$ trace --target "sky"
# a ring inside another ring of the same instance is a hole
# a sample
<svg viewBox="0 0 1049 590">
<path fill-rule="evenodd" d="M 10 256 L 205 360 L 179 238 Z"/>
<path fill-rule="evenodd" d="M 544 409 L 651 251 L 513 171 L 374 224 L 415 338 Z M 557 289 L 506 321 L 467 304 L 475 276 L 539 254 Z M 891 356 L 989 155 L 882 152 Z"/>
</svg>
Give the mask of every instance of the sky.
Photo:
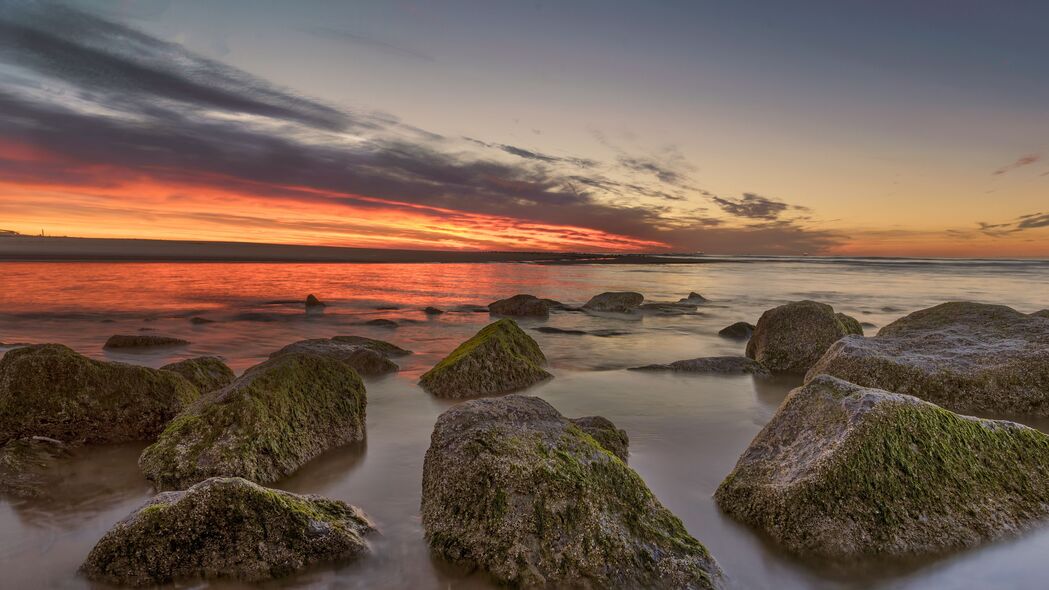
<svg viewBox="0 0 1049 590">
<path fill-rule="evenodd" d="M 0 229 L 30 234 L 235 241 L 428 249 L 603 251 L 1004 257 L 1049 255 L 1049 2 L 953 0 L 645 1 L 437 1 L 97 0 L 66 3 L 0 0 Z"/>
</svg>

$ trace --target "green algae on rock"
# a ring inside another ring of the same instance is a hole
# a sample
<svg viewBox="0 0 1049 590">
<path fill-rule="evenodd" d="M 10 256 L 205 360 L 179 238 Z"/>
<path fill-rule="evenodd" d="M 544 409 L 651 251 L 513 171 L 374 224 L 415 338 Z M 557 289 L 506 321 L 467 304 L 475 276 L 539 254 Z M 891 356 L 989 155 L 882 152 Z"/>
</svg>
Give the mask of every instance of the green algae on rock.
<svg viewBox="0 0 1049 590">
<path fill-rule="evenodd" d="M 588 311 L 620 313 L 631 313 L 635 311 L 642 305 L 644 298 L 642 294 L 635 292 L 605 292 L 594 296 L 586 303 L 581 308 Z"/>
<path fill-rule="evenodd" d="M 578 418 L 570 419 L 570 422 L 589 435 L 605 449 L 626 463 L 628 456 L 629 438 L 625 430 L 617 428 L 611 420 L 602 416 L 587 416 Z"/>
<path fill-rule="evenodd" d="M 94 547 L 80 569 L 91 580 L 112 584 L 142 587 L 181 581 L 221 578 L 258 582 L 290 574 L 317 563 L 350 560 L 371 552 L 365 536 L 376 529 L 360 509 L 344 502 L 311 495 L 301 495 L 265 488 L 240 478 L 212 478 L 197 484 L 184 491 L 161 493 L 114 526 Z"/>
<path fill-rule="evenodd" d="M 560 304 L 551 300 L 539 298 L 529 294 L 518 294 L 489 304 L 488 309 L 491 314 L 505 316 L 528 316 L 543 317 L 548 316 L 553 304 L 559 306 Z"/>
<path fill-rule="evenodd" d="M 488 325 L 458 347 L 420 378 L 420 386 L 438 397 L 453 399 L 504 393 L 523 389 L 552 377 L 543 367 L 546 359 L 537 343 L 521 329 L 513 320 L 504 318 Z"/>
<path fill-rule="evenodd" d="M 111 443 L 154 439 L 174 416 L 199 397 L 199 392 L 190 382 L 176 373 L 131 365 L 93 360 L 59 344 L 42 344 L 11 350 L 0 359 L 0 445 L 13 438 L 43 436 L 70 443 Z"/>
<path fill-rule="evenodd" d="M 203 393 L 215 390 L 230 384 L 235 378 L 235 374 L 219 357 L 211 356 L 200 356 L 162 366 L 160 370 L 172 371 L 181 375 Z"/>
<path fill-rule="evenodd" d="M 740 374 L 746 374 L 760 376 L 769 376 L 769 371 L 758 362 L 746 357 L 738 356 L 720 356 L 718 357 L 704 357 L 677 361 L 667 364 L 655 364 L 631 368 L 631 370 L 648 371 L 665 371 L 684 372 L 704 374 L 721 374 L 725 375 Z"/>
<path fill-rule="evenodd" d="M 746 356 L 755 360 L 773 372 L 786 373 L 804 373 L 814 365 L 832 344 L 845 335 L 854 334 L 863 335 L 862 328 L 857 320 L 841 313 L 835 313 L 831 305 L 805 300 L 790 303 L 765 311 L 760 318 L 746 346 Z"/>
<path fill-rule="evenodd" d="M 140 334 L 135 335 L 114 335 L 108 338 L 103 348 L 108 349 L 135 349 L 155 347 L 161 347 L 180 346 L 190 344 L 187 340 L 178 338 L 158 335 Z"/>
<path fill-rule="evenodd" d="M 836 342 L 809 372 L 809 380 L 820 374 L 830 374 L 866 387 L 874 387 L 916 396 L 955 411 L 1049 415 L 1049 319 L 1018 312 L 1008 307 L 967 302 L 950 302 L 915 312 L 883 327 L 874 338 L 848 337 Z"/>
<path fill-rule="evenodd" d="M 364 386 L 356 372 L 334 359 L 302 353 L 290 353 L 267 361 L 250 369 L 228 386 L 204 396 L 173 419 L 155 443 L 143 451 L 138 463 L 148 479 L 161 489 L 181 489 L 210 477 L 225 476 L 241 477 L 264 484 L 288 475 L 325 450 L 364 439 L 365 431 L 366 395 Z"/>
<path fill-rule="evenodd" d="M 485 570 L 500 584 L 524 588 L 578 587 L 583 588 L 718 588 L 721 572 L 703 545 L 687 533 L 680 520 L 659 503 L 636 472 L 546 402 L 534 397 L 511 395 L 506 397 L 475 400 L 454 406 L 438 418 L 425 459 L 423 476 L 422 517 L 427 541 L 435 555 L 462 566 Z"/>
<path fill-rule="evenodd" d="M 270 355 L 270 359 L 292 353 L 309 353 L 334 359 L 353 369 L 362 376 L 377 376 L 399 371 L 399 366 L 388 358 L 386 353 L 382 351 L 384 347 L 365 344 L 354 344 L 334 339 L 310 339 L 296 342 L 286 346 Z M 380 341 L 374 341 L 392 347 L 397 348 Z"/>
<path fill-rule="evenodd" d="M 404 349 L 389 342 L 355 335 L 346 335 L 342 336 L 335 336 L 330 339 L 336 342 L 358 345 L 370 348 L 391 357 L 395 357 L 404 356 L 412 354 L 411 350 Z"/>
<path fill-rule="evenodd" d="M 740 458 L 732 473 L 722 482 L 715 495 L 718 506 L 729 515 L 764 532 L 795 554 L 842 560 L 943 554 L 1018 532 L 1049 515 L 1049 435 L 1012 422 L 985 420 L 959 415 L 914 397 L 863 387 L 824 375 L 791 392 L 774 416 Z"/>
</svg>

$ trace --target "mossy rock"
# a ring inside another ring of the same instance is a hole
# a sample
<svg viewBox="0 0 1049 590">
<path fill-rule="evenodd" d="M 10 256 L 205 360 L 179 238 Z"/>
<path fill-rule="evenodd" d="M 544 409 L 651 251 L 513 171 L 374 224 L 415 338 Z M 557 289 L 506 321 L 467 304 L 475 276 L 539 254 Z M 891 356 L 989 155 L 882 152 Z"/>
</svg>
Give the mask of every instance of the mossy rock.
<svg viewBox="0 0 1049 590">
<path fill-rule="evenodd" d="M 626 462 L 629 454 L 629 438 L 625 430 L 617 428 L 611 420 L 602 416 L 587 416 L 569 420 L 581 430 L 592 437 L 595 441 L 622 461 Z"/>
<path fill-rule="evenodd" d="M 1049 309 L 1045 309 L 1032 313 L 1031 315 L 1038 317 L 1047 318 L 1049 318 Z"/>
<path fill-rule="evenodd" d="M 864 334 L 858 320 L 844 314 L 836 313 L 830 305 L 806 300 L 790 303 L 765 311 L 760 318 L 746 346 L 746 356 L 757 361 L 773 372 L 803 374 L 811 368 L 834 342 L 849 334 Z"/>
<path fill-rule="evenodd" d="M 462 403 L 443 413 L 437 421 L 425 459 L 423 475 L 422 518 L 427 541 L 435 555 L 455 564 L 488 572 L 500 584 L 523 588 L 711 588 L 720 585 L 719 567 L 701 543 L 688 534 L 680 520 L 658 502 L 638 474 L 588 434 L 540 398 L 514 395 Z"/>
<path fill-rule="evenodd" d="M 834 344 L 809 372 L 809 380 L 820 374 L 833 375 L 860 385 L 909 394 L 956 411 L 976 413 L 1049 415 L 1049 319 L 1018 312 L 1008 307 L 966 302 L 950 302 L 915 312 L 883 327 L 874 338 L 847 337 Z"/>
<path fill-rule="evenodd" d="M 739 321 L 741 322 L 736 322 L 718 331 L 718 335 L 726 338 L 738 340 L 747 340 L 752 336 L 755 326 L 747 322 Z"/>
<path fill-rule="evenodd" d="M 181 489 L 208 478 L 222 476 L 241 477 L 264 484 L 291 474 L 303 464 L 326 450 L 363 439 L 365 434 L 366 392 L 359 376 L 340 361 L 310 354 L 290 353 L 267 361 L 250 369 L 228 386 L 204 396 L 173 419 L 156 442 L 143 451 L 138 463 L 148 479 L 161 489 Z"/>
<path fill-rule="evenodd" d="M 502 319 L 487 326 L 457 348 L 420 378 L 420 385 L 429 392 L 439 397 L 454 399 L 504 393 L 522 389 L 553 377 L 542 368 L 546 360 L 538 344 L 511 319 Z"/>
<path fill-rule="evenodd" d="M 489 304 L 488 309 L 491 314 L 504 316 L 533 317 L 544 317 L 548 316 L 551 309 L 551 300 L 541 299 L 532 295 L 526 294 L 519 294 L 505 299 L 499 300 Z"/>
<path fill-rule="evenodd" d="M 637 310 L 642 304 L 645 298 L 642 294 L 635 292 L 605 292 L 594 296 L 586 303 L 581 308 L 588 311 L 619 313 L 631 313 Z"/>
<path fill-rule="evenodd" d="M 768 376 L 770 372 L 758 362 L 746 357 L 738 356 L 720 356 L 718 357 L 704 357 L 677 361 L 667 364 L 655 364 L 632 368 L 631 370 L 684 372 L 702 374 L 745 375 Z"/>
<path fill-rule="evenodd" d="M 189 381 L 203 393 L 209 392 L 229 385 L 235 378 L 235 374 L 220 358 L 213 356 L 200 356 L 162 366 L 161 370 L 172 371 L 181 375 Z"/>
<path fill-rule="evenodd" d="M 240 478 L 212 478 L 197 484 L 185 491 L 161 493 L 114 526 L 94 547 L 80 569 L 90 580 L 117 585 L 143 587 L 182 581 L 221 578 L 258 582 L 290 574 L 317 563 L 351 560 L 371 552 L 365 536 L 376 529 L 360 509 L 343 502 L 310 495 L 301 495 L 265 488 Z"/>
<path fill-rule="evenodd" d="M 114 335 L 108 338 L 104 346 L 105 349 L 136 349 L 156 347 L 165 347 L 180 346 L 190 344 L 187 340 L 178 338 L 158 335 L 142 334 L 135 335 Z"/>
<path fill-rule="evenodd" d="M 190 382 L 176 373 L 131 365 L 93 360 L 59 344 L 42 344 L 11 350 L 0 359 L 0 445 L 13 438 L 44 436 L 66 442 L 111 443 L 154 439 L 174 416 L 199 397 L 199 392 Z"/>
<path fill-rule="evenodd" d="M 69 445 L 55 439 L 37 436 L 10 440 L 0 446 L 0 496 L 24 498 L 34 498 L 45 495 L 47 490 L 61 477 L 54 468 L 57 461 L 69 455 Z"/>
<path fill-rule="evenodd" d="M 354 370 L 359 374 L 366 377 L 377 376 L 399 371 L 399 366 L 388 358 L 386 353 L 380 351 L 379 347 L 374 347 L 364 344 L 352 344 L 332 339 L 309 339 L 290 344 L 271 354 L 269 358 L 273 358 L 292 353 L 307 353 L 327 357 L 341 362 Z"/>
<path fill-rule="evenodd" d="M 914 397 L 863 387 L 824 375 L 791 392 L 770 422 L 759 433 L 714 495 L 719 507 L 730 516 L 759 529 L 796 554 L 843 561 L 942 554 L 1019 532 L 1049 515 L 1049 436 L 1013 422 L 985 420 L 959 415 Z"/>
<path fill-rule="evenodd" d="M 364 346 L 382 353 L 390 357 L 396 357 L 410 355 L 412 351 L 404 349 L 389 342 L 355 335 L 348 335 L 344 336 L 336 336 L 331 338 L 332 341 L 343 343 Z"/>
</svg>

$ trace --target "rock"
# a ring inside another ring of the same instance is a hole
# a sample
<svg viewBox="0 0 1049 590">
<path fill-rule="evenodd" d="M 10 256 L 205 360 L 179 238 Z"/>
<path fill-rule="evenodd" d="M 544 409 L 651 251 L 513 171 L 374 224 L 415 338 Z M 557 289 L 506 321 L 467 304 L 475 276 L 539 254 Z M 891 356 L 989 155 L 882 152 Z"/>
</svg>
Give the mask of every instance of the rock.
<svg viewBox="0 0 1049 590">
<path fill-rule="evenodd" d="M 644 295 L 634 292 L 605 292 L 591 298 L 582 308 L 588 311 L 624 313 L 630 313 L 638 309 L 644 301 Z"/>
<path fill-rule="evenodd" d="M 156 586 L 176 581 L 221 578 L 258 582 L 290 574 L 317 563 L 352 560 L 370 552 L 370 547 L 364 536 L 376 530 L 368 517 L 358 508 L 341 501 L 265 488 L 240 478 L 211 478 L 182 491 L 161 493 L 114 526 L 94 547 L 81 567 L 81 572 L 94 581 L 126 586 Z"/>
<path fill-rule="evenodd" d="M 626 463 L 628 456 L 629 438 L 625 430 L 617 428 L 612 421 L 602 416 L 588 416 L 568 420 L 573 424 L 596 440 L 604 449 L 610 452 L 622 461 Z"/>
<path fill-rule="evenodd" d="M 422 519 L 427 541 L 435 555 L 459 565 L 486 570 L 499 585 L 523 588 L 718 588 L 721 577 L 719 569 L 703 545 L 688 534 L 680 520 L 663 507 L 633 470 L 540 398 L 512 395 L 499 398 L 476 400 L 454 406 L 438 418 L 425 459 L 423 476 Z"/>
<path fill-rule="evenodd" d="M 954 301 L 915 312 L 883 327 L 874 338 L 848 337 L 834 344 L 808 374 L 809 380 L 820 374 L 830 374 L 866 387 L 875 387 L 912 395 L 956 411 L 1049 415 L 1049 319 L 1021 313 L 1004 306 Z"/>
<path fill-rule="evenodd" d="M 1033 313 L 1032 315 L 1038 317 L 1049 318 L 1049 309 L 1045 309 Z"/>
<path fill-rule="evenodd" d="M 680 303 L 658 302 L 644 303 L 637 308 L 643 312 L 656 313 L 660 315 L 696 315 L 697 304 L 691 303 Z"/>
<path fill-rule="evenodd" d="M 10 440 L 0 446 L 0 496 L 23 498 L 41 497 L 54 482 L 52 469 L 57 461 L 69 455 L 69 446 L 61 441 L 48 437 L 37 436 Z"/>
<path fill-rule="evenodd" d="M 321 308 L 326 307 L 326 304 L 322 302 L 313 294 L 309 294 L 305 301 L 305 308 Z"/>
<path fill-rule="evenodd" d="M 489 313 L 489 310 L 487 306 L 478 305 L 472 304 L 463 304 L 455 307 L 454 310 L 459 312 L 474 313 Z"/>
<path fill-rule="evenodd" d="M 44 436 L 65 442 L 111 443 L 154 439 L 176 414 L 200 396 L 198 390 L 183 377 L 175 373 L 137 366 L 92 360 L 60 344 L 41 344 L 10 350 L 0 360 L 0 445 L 13 438 Z"/>
<path fill-rule="evenodd" d="M 553 334 L 576 335 L 587 335 L 589 332 L 582 330 L 568 329 L 564 329 L 551 326 L 542 326 L 534 328 L 538 332 Z"/>
<path fill-rule="evenodd" d="M 544 317 L 548 315 L 551 309 L 550 300 L 541 299 L 532 295 L 524 294 L 518 294 L 506 299 L 503 299 L 489 304 L 488 309 L 491 314 L 506 316 L 518 316 L 522 317 L 529 316 Z"/>
<path fill-rule="evenodd" d="M 203 317 L 195 316 L 189 319 L 191 324 L 198 325 L 202 325 L 206 324 L 215 323 L 215 321 Z"/>
<path fill-rule="evenodd" d="M 438 308 L 431 306 L 423 308 L 423 312 L 427 315 L 440 315 L 446 312 Z"/>
<path fill-rule="evenodd" d="M 363 325 L 373 326 L 377 327 L 394 328 L 398 328 L 398 323 L 395 321 L 383 318 L 378 318 L 364 322 Z"/>
<path fill-rule="evenodd" d="M 230 385 L 203 397 L 173 419 L 155 443 L 144 450 L 138 462 L 142 471 L 159 489 L 181 489 L 210 477 L 223 476 L 241 477 L 264 484 L 288 475 L 305 463 L 326 450 L 365 439 L 366 392 L 356 372 L 334 359 L 303 353 L 287 353 L 252 367 Z"/>
<path fill-rule="evenodd" d="M 411 350 L 407 350 L 388 342 L 376 339 L 353 335 L 347 336 L 336 336 L 331 338 L 332 341 L 349 344 L 364 346 L 391 357 L 398 357 L 412 354 Z"/>
<path fill-rule="evenodd" d="M 1013 422 L 984 420 L 958 415 L 915 397 L 866 388 L 827 376 L 820 376 L 790 393 L 770 422 L 759 433 L 714 495 L 718 506 L 729 515 L 762 531 L 796 554 L 853 562 L 857 559 L 933 555 L 969 547 L 1021 531 L 1049 515 L 1049 436 Z"/>
<path fill-rule="evenodd" d="M 114 335 L 109 338 L 104 345 L 104 349 L 127 349 L 177 346 L 186 345 L 190 343 L 183 339 L 164 336 L 145 334 L 140 334 L 136 335 Z"/>
<path fill-rule="evenodd" d="M 708 301 L 705 297 L 693 291 L 694 292 L 690 292 L 688 296 L 679 300 L 680 303 L 687 303 L 698 304 L 703 303 Z"/>
<path fill-rule="evenodd" d="M 420 378 L 420 386 L 438 397 L 455 399 L 483 395 L 492 395 L 523 389 L 552 377 L 542 366 L 547 362 L 537 343 L 519 328 L 512 319 L 502 319 L 487 326 L 457 348 Z"/>
<path fill-rule="evenodd" d="M 181 375 L 197 388 L 202 393 L 210 392 L 230 384 L 235 379 L 235 374 L 219 357 L 211 356 L 200 356 L 162 366 L 160 370 L 172 371 Z"/>
<path fill-rule="evenodd" d="M 669 364 L 656 364 L 632 368 L 631 370 L 662 371 L 669 371 L 714 374 L 747 374 L 759 376 L 769 376 L 769 371 L 759 363 L 749 358 L 741 356 L 719 356 L 717 357 L 704 357 L 673 362 Z"/>
<path fill-rule="evenodd" d="M 863 334 L 862 329 L 856 320 L 843 314 L 835 313 L 830 305 L 807 300 L 790 303 L 768 310 L 762 314 L 746 347 L 746 356 L 756 360 L 773 372 L 792 373 L 804 373 L 814 365 L 829 347 L 843 336 L 850 334 Z"/>
<path fill-rule="evenodd" d="M 719 335 L 726 338 L 740 340 L 747 340 L 752 336 L 755 326 L 746 322 L 741 321 L 730 325 L 722 329 L 718 332 Z"/>
<path fill-rule="evenodd" d="M 388 358 L 386 354 L 366 344 L 353 344 L 332 339 L 311 339 L 300 341 L 290 344 L 271 354 L 270 359 L 290 353 L 308 353 L 328 357 L 343 363 L 353 369 L 362 376 L 377 376 L 399 371 L 399 366 Z"/>
</svg>

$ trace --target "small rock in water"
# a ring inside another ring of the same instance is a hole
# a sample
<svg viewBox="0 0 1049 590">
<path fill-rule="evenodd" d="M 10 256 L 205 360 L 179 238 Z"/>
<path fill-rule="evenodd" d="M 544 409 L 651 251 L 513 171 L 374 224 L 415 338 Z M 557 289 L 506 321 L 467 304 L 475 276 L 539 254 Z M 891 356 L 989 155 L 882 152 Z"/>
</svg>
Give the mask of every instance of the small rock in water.
<svg viewBox="0 0 1049 590">
<path fill-rule="evenodd" d="M 420 385 L 429 392 L 439 397 L 454 399 L 504 393 L 522 389 L 553 377 L 541 367 L 547 362 L 537 343 L 517 326 L 513 320 L 504 318 L 487 326 L 457 348 L 420 378 Z"/>
<path fill-rule="evenodd" d="M 748 339 L 752 336 L 755 326 L 746 322 L 741 321 L 730 325 L 722 329 L 718 332 L 719 335 L 726 338 L 740 340 L 744 340 Z"/>
<path fill-rule="evenodd" d="M 688 296 L 679 300 L 680 303 L 692 303 L 696 304 L 703 303 L 708 300 L 700 294 L 694 292 L 690 292 Z"/>
<path fill-rule="evenodd" d="M 499 398 L 476 400 L 454 406 L 437 419 L 423 469 L 422 520 L 426 538 L 434 554 L 446 560 L 488 572 L 498 584 L 522 588 L 717 588 L 722 584 L 719 568 L 704 546 L 687 532 L 679 519 L 662 506 L 637 474 L 599 441 L 539 398 L 513 395 Z M 582 419 L 583 426 L 615 431 L 615 426 L 599 418 Z"/>
<path fill-rule="evenodd" d="M 749 358 L 741 356 L 719 356 L 717 357 L 705 357 L 678 361 L 667 364 L 658 364 L 636 367 L 630 370 L 655 371 L 670 371 L 715 374 L 747 374 L 759 376 L 769 376 L 769 371 L 759 363 Z"/>
<path fill-rule="evenodd" d="M 746 356 L 756 360 L 773 372 L 803 374 L 813 366 L 834 342 L 849 334 L 864 334 L 858 320 L 841 313 L 835 313 L 833 308 L 826 304 L 806 300 L 786 304 L 766 311 L 762 314 L 746 347 Z"/>
<path fill-rule="evenodd" d="M 144 450 L 138 463 L 146 477 L 160 489 L 181 489 L 210 477 L 222 476 L 241 477 L 264 484 L 291 474 L 303 464 L 326 450 L 365 439 L 366 392 L 360 377 L 343 363 L 326 357 L 303 353 L 288 353 L 276 357 L 249 369 L 229 386 L 204 396 L 173 419 L 154 444 Z"/>
<path fill-rule="evenodd" d="M 1037 317 L 1049 318 L 1049 309 L 1044 309 L 1030 314 Z"/>
<path fill-rule="evenodd" d="M 10 350 L 0 360 L 0 444 L 15 438 L 43 436 L 70 443 L 109 443 L 152 440 L 178 412 L 199 397 L 199 390 L 177 373 L 120 363 L 112 363 L 93 360 L 59 344 L 41 344 Z"/>
<path fill-rule="evenodd" d="M 313 294 L 309 294 L 305 301 L 305 308 L 317 308 L 326 307 L 326 304 L 322 302 Z"/>
<path fill-rule="evenodd" d="M 114 335 L 109 338 L 103 346 L 107 349 L 128 349 L 158 347 L 180 346 L 190 344 L 187 340 L 173 337 L 145 334 L 137 335 Z"/>
<path fill-rule="evenodd" d="M 444 311 L 438 308 L 431 306 L 426 307 L 422 310 L 427 315 L 439 315 L 445 313 Z"/>
<path fill-rule="evenodd" d="M 630 313 L 638 309 L 644 301 L 644 295 L 634 292 L 606 292 L 594 296 L 581 308 L 588 311 L 620 313 Z"/>
<path fill-rule="evenodd" d="M 824 375 L 791 392 L 767 425 L 763 428 L 716 491 L 715 500 L 724 513 L 759 529 L 796 554 L 853 563 L 864 558 L 908 557 L 939 554 L 963 549 L 1020 532 L 1049 516 L 1049 435 L 1015 423 L 962 416 L 910 396 L 863 387 Z"/>
<path fill-rule="evenodd" d="M 697 304 L 693 303 L 650 302 L 641 304 L 638 309 L 643 312 L 655 313 L 661 315 L 696 315 Z"/>
<path fill-rule="evenodd" d="M 387 346 L 372 346 L 365 343 L 357 344 L 331 339 L 309 339 L 290 344 L 271 354 L 270 358 L 292 353 L 308 353 L 328 357 L 343 363 L 353 369 L 359 374 L 366 377 L 382 375 L 399 371 L 399 366 L 387 357 L 387 353 L 383 351 L 387 347 L 398 348 L 382 341 L 373 341 Z"/>
<path fill-rule="evenodd" d="M 159 369 L 172 371 L 181 375 L 196 387 L 200 392 L 205 393 L 215 390 L 230 384 L 235 378 L 235 374 L 220 358 L 213 356 L 204 356 L 187 359 L 163 366 Z"/>
<path fill-rule="evenodd" d="M 370 320 L 364 322 L 363 325 L 373 326 L 377 327 L 396 328 L 398 327 L 398 323 L 395 321 L 383 318 L 379 318 Z"/>
<path fill-rule="evenodd" d="M 213 320 L 198 316 L 194 316 L 189 320 L 191 324 L 198 325 L 202 325 L 206 324 L 215 323 L 215 321 Z"/>
<path fill-rule="evenodd" d="M 536 331 L 544 333 L 571 335 L 585 335 L 590 334 L 586 331 L 573 329 L 564 329 L 551 326 L 542 326 L 534 328 Z"/>
<path fill-rule="evenodd" d="M 499 300 L 489 304 L 488 309 L 490 313 L 495 315 L 525 317 L 531 316 L 538 317 L 548 316 L 551 309 L 551 303 L 561 306 L 561 304 L 551 300 L 543 299 L 527 294 L 518 294 L 506 299 Z"/>
<path fill-rule="evenodd" d="M 300 495 L 263 487 L 240 478 L 212 478 L 197 484 L 184 491 L 161 493 L 114 526 L 94 547 L 80 569 L 91 580 L 110 584 L 132 586 L 156 586 L 177 581 L 222 578 L 259 582 L 293 573 L 317 563 L 352 560 L 370 552 L 370 546 L 364 537 L 377 529 L 360 509 L 344 502 L 313 495 Z"/>
</svg>

